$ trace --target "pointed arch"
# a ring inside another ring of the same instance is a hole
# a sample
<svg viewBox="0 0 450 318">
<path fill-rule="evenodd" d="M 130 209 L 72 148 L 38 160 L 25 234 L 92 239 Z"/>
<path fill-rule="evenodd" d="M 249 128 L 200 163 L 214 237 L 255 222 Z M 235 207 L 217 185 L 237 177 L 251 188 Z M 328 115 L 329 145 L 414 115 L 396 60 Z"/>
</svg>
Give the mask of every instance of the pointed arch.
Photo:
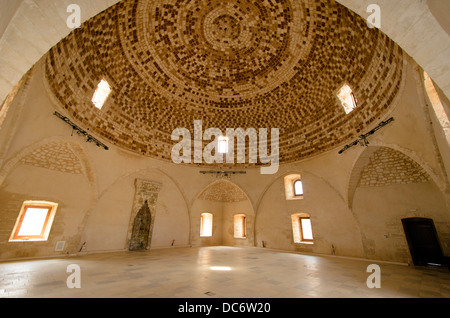
<svg viewBox="0 0 450 318">
<path fill-rule="evenodd" d="M 351 170 L 350 176 L 348 181 L 347 192 L 347 203 L 349 208 L 352 209 L 353 197 L 357 187 L 363 170 L 369 162 L 372 155 L 375 151 L 379 149 L 379 147 L 371 146 L 361 151 L 361 152 L 355 161 Z"/>
<path fill-rule="evenodd" d="M 219 179 L 221 180 L 216 180 L 209 184 L 200 191 L 195 197 L 195 199 L 213 200 L 219 202 L 237 202 L 247 200 L 251 201 L 247 194 L 240 186 L 233 182 L 225 179 Z M 223 191 L 222 187 L 229 192 Z"/>
<path fill-rule="evenodd" d="M 26 162 L 26 158 L 30 158 L 33 154 L 36 151 L 50 145 L 60 145 L 66 149 L 64 150 L 70 151 L 74 158 L 79 164 L 80 171 L 87 179 L 92 188 L 93 192 L 92 198 L 95 198 L 97 193 L 97 183 L 96 178 L 90 159 L 82 146 L 78 142 L 62 137 L 49 137 L 37 142 L 23 148 L 8 159 L 0 170 L 0 186 L 16 165 L 22 162 Z"/>
<path fill-rule="evenodd" d="M 191 244 L 196 245 L 225 245 L 248 246 L 254 246 L 254 233 L 255 209 L 253 204 L 245 190 L 239 185 L 232 181 L 224 179 L 220 179 L 212 182 L 201 189 L 193 199 L 190 209 L 191 231 Z M 214 216 L 212 235 L 207 237 L 198 235 L 202 220 L 201 215 L 208 213 Z M 245 224 L 245 236 L 236 237 L 233 233 L 236 229 L 235 224 L 236 216 L 240 216 Z"/>
<path fill-rule="evenodd" d="M 420 159 L 416 153 L 410 150 L 404 149 L 397 145 L 389 145 L 379 143 L 381 144 L 375 144 L 364 149 L 357 158 L 351 170 L 347 188 L 347 202 L 350 209 L 352 208 L 354 196 L 355 192 L 361 181 L 361 177 L 363 172 L 366 167 L 371 164 L 371 161 L 375 153 L 385 151 L 393 151 L 394 154 L 399 153 L 403 160 L 409 161 L 418 166 L 418 168 L 425 177 L 435 183 L 441 191 L 445 191 L 445 184 L 427 163 Z"/>
<path fill-rule="evenodd" d="M 90 247 L 91 251 L 120 250 L 126 250 L 129 246 L 128 241 L 131 234 L 130 221 L 138 211 L 134 209 L 133 198 L 135 194 L 135 182 L 139 179 L 161 184 L 161 190 L 154 206 L 155 210 L 151 207 L 152 215 L 152 244 L 151 248 L 156 248 L 172 246 L 188 246 L 190 234 L 190 208 L 187 201 L 185 192 L 173 174 L 157 166 L 152 165 L 132 169 L 117 176 L 111 182 L 100 189 L 97 200 L 90 211 L 83 230 L 82 242 L 91 242 Z M 102 241 L 96 240 L 97 231 L 103 231 L 110 233 L 109 226 L 118 231 L 112 236 L 108 246 Z M 173 237 L 165 237 L 166 229 L 173 225 L 177 228 Z M 114 216 L 114 221 L 103 223 L 104 218 Z M 118 200 L 117 204 L 111 202 L 111 200 Z M 137 209 L 142 207 L 136 205 Z"/>
</svg>

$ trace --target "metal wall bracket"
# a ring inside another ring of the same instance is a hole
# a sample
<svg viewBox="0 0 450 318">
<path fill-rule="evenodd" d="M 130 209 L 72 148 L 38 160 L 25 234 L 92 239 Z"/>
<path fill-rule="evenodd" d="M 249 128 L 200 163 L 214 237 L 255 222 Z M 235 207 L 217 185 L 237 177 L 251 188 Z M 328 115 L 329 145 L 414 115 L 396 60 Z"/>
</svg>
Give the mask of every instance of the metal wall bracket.
<svg viewBox="0 0 450 318">
<path fill-rule="evenodd" d="M 387 120 L 382 122 L 375 128 L 366 134 L 362 135 L 356 140 L 350 144 L 346 145 L 344 148 L 339 151 L 339 154 L 341 154 L 348 149 L 359 144 L 360 145 L 366 147 L 370 144 L 367 138 L 372 135 L 377 131 L 388 124 L 395 120 L 392 117 L 391 118 Z"/>
<path fill-rule="evenodd" d="M 105 150 L 109 150 L 109 147 L 108 147 L 97 139 L 75 124 L 68 118 L 62 115 L 57 112 L 54 113 L 55 117 L 56 116 L 72 127 L 72 136 L 74 131 L 78 135 L 86 138 L 86 142 L 93 143 L 94 143 L 99 147 L 101 147 L 105 149 Z"/>
</svg>

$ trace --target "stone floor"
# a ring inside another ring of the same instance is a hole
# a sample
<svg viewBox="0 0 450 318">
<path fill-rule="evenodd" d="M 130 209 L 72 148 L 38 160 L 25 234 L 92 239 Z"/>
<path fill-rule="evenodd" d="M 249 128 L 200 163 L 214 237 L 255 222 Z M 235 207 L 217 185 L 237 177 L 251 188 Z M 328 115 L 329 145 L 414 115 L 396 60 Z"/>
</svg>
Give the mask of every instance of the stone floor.
<svg viewBox="0 0 450 318">
<path fill-rule="evenodd" d="M 450 272 L 446 269 L 435 269 L 411 267 L 404 265 L 379 262 L 381 288 L 368 288 L 367 281 L 372 272 L 367 272 L 367 266 L 375 262 L 328 256 L 315 256 L 277 251 L 258 248 L 208 247 L 180 248 L 153 250 L 142 252 L 128 252 L 86 255 L 69 258 L 8 262 L 0 262 L 0 297 L 5 298 L 258 298 L 450 298 Z M 79 267 L 81 288 L 68 288 L 67 282 L 77 282 L 72 279 L 75 272 L 67 270 L 72 263 Z"/>
</svg>

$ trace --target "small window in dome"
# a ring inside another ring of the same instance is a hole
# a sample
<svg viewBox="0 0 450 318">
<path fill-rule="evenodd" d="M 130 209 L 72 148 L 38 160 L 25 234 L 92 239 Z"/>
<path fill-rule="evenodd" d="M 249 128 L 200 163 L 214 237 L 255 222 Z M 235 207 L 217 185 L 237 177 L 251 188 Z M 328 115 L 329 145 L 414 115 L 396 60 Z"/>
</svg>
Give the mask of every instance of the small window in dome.
<svg viewBox="0 0 450 318">
<path fill-rule="evenodd" d="M 223 136 L 221 136 L 218 141 L 218 151 L 220 154 L 224 154 L 228 153 L 228 143 L 229 141 L 227 137 Z"/>
<path fill-rule="evenodd" d="M 106 100 L 111 92 L 111 89 L 109 84 L 106 80 L 102 79 L 100 83 L 99 83 L 95 92 L 92 99 L 93 104 L 99 109 L 103 109 L 102 108 Z"/>
<path fill-rule="evenodd" d="M 346 113 L 346 114 L 350 113 L 353 109 L 357 107 L 357 100 L 352 90 L 349 85 L 346 84 L 341 87 L 342 88 L 338 91 L 337 95 Z"/>
</svg>

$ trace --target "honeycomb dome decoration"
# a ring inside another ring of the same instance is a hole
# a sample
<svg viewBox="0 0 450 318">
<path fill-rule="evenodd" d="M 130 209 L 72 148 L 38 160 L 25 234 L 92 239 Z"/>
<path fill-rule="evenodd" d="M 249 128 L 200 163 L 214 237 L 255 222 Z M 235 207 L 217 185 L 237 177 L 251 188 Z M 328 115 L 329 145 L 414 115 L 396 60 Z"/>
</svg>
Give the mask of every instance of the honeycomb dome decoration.
<svg viewBox="0 0 450 318">
<path fill-rule="evenodd" d="M 369 29 L 365 20 L 334 1 L 288 0 L 271 1 L 223 0 L 174 1 L 124 0 L 94 17 L 72 32 L 50 50 L 46 58 L 46 76 L 50 90 L 58 102 L 60 109 L 70 118 L 100 138 L 129 151 L 153 158 L 171 161 L 171 150 L 175 143 L 170 138 L 175 128 L 187 128 L 193 133 L 195 120 L 202 120 L 204 128 L 218 128 L 225 132 L 227 128 L 280 128 L 280 164 L 295 162 L 336 148 L 354 138 L 387 115 L 400 88 L 403 74 L 403 51 L 377 28 Z M 358 99 L 358 108 L 347 115 L 336 97 L 336 93 L 343 83 L 349 83 Z M 111 94 L 102 110 L 97 109 L 91 101 L 96 86 L 103 78 L 111 85 Z"/>
</svg>

